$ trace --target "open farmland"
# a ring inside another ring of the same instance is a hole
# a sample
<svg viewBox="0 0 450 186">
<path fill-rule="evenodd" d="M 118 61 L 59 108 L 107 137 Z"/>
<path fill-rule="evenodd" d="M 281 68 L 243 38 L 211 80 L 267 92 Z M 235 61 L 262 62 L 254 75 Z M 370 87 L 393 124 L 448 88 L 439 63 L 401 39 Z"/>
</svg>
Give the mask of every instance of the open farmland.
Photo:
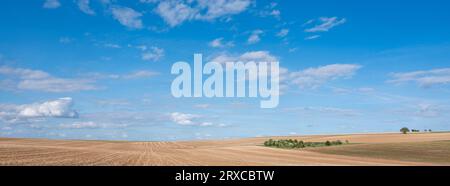
<svg viewBox="0 0 450 186">
<path fill-rule="evenodd" d="M 380 134 L 331 135 L 288 137 L 272 137 L 272 139 L 295 139 L 314 142 L 322 142 L 328 140 L 348 140 L 351 144 L 339 146 L 298 149 L 283 149 L 264 147 L 263 142 L 270 138 L 252 138 L 229 140 L 192 141 L 172 142 L 138 142 L 104 141 L 51 140 L 41 139 L 22 139 L 0 138 L 0 165 L 142 165 L 229 165 L 233 166 L 248 165 L 279 165 L 283 166 L 292 165 L 375 165 L 450 165 L 450 133 L 393 134 L 384 133 Z"/>
</svg>

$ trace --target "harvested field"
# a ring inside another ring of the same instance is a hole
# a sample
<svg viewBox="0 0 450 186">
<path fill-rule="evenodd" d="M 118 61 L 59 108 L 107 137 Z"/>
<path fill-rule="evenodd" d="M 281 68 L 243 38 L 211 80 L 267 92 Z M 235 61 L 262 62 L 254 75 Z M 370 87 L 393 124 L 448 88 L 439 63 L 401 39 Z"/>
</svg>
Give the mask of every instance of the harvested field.
<svg viewBox="0 0 450 186">
<path fill-rule="evenodd" d="M 51 140 L 41 139 L 22 139 L 0 138 L 0 165 L 130 165 L 229 165 L 233 166 L 248 165 L 279 165 L 283 166 L 294 165 L 377 165 L 450 165 L 450 133 L 435 133 L 407 134 L 380 134 L 331 135 L 290 137 L 273 137 L 273 139 L 296 139 L 316 142 L 330 140 L 349 140 L 352 144 L 342 146 L 299 149 L 292 150 L 263 147 L 263 142 L 269 138 L 253 138 L 229 140 L 194 141 L 172 142 L 138 142 L 104 141 Z"/>
</svg>

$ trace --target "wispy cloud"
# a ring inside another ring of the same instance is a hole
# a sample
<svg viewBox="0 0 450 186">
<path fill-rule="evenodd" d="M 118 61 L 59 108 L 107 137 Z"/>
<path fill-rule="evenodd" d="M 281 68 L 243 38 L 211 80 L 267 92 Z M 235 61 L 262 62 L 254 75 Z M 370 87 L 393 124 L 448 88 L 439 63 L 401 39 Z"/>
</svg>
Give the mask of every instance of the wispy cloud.
<svg viewBox="0 0 450 186">
<path fill-rule="evenodd" d="M 289 29 L 284 29 L 280 30 L 277 34 L 278 37 L 286 37 L 288 35 L 289 31 Z"/>
<path fill-rule="evenodd" d="M 274 62 L 278 61 L 278 58 L 270 53 L 269 51 L 249 51 L 237 56 L 233 55 L 229 55 L 225 54 L 219 55 L 210 60 L 210 61 L 219 63 L 236 62 L 248 62 L 252 61 L 257 62 Z"/>
<path fill-rule="evenodd" d="M 332 17 L 320 17 L 320 18 L 312 20 L 310 20 L 304 24 L 306 26 L 315 23 L 317 24 L 313 26 L 313 27 L 305 29 L 305 32 L 326 32 L 333 28 L 346 22 L 346 19 L 344 18 Z"/>
<path fill-rule="evenodd" d="M 144 70 L 140 70 L 129 73 L 123 74 L 108 74 L 95 72 L 89 73 L 85 73 L 84 72 L 83 77 L 85 77 L 96 80 L 107 79 L 112 79 L 116 80 L 120 79 L 125 80 L 138 79 L 154 77 L 155 76 L 160 75 L 160 73 L 154 71 Z"/>
<path fill-rule="evenodd" d="M 90 15 L 94 15 L 96 14 L 94 10 L 90 7 L 90 0 L 78 0 L 77 3 L 78 8 L 84 13 Z"/>
<path fill-rule="evenodd" d="M 165 52 L 164 49 L 153 46 L 148 48 L 147 47 L 140 49 L 143 50 L 141 58 L 145 61 L 158 61 L 165 56 Z"/>
<path fill-rule="evenodd" d="M 59 0 L 46 0 L 43 5 L 43 8 L 52 9 L 59 8 L 61 6 L 61 2 L 60 4 Z"/>
<path fill-rule="evenodd" d="M 321 114 L 333 115 L 346 116 L 350 117 L 362 115 L 357 111 L 352 109 L 348 109 L 332 107 L 295 107 L 293 108 L 288 108 L 284 109 L 284 111 L 291 112 L 300 112 L 310 114 Z"/>
<path fill-rule="evenodd" d="M 73 38 L 67 37 L 61 37 L 60 39 L 59 37 L 59 42 L 63 44 L 68 44 L 73 42 L 75 40 Z"/>
<path fill-rule="evenodd" d="M 272 17 L 279 19 L 280 19 L 281 12 L 278 8 L 277 10 L 278 3 L 274 2 L 269 3 L 271 4 L 265 6 L 262 10 L 257 13 L 260 17 L 274 16 Z"/>
<path fill-rule="evenodd" d="M 214 127 L 212 126 L 219 127 L 226 127 L 229 125 L 223 124 L 216 124 L 212 122 L 206 121 L 205 122 L 205 117 L 201 115 L 191 114 L 176 112 L 174 112 L 169 114 L 171 121 L 179 125 L 188 126 L 210 127 Z"/>
<path fill-rule="evenodd" d="M 67 123 L 61 124 L 58 126 L 62 129 L 95 129 L 100 128 L 103 126 L 95 122 L 91 121 L 86 121 L 84 122 L 79 122 Z"/>
<path fill-rule="evenodd" d="M 224 38 L 218 38 L 213 40 L 209 43 L 210 48 L 211 47 L 216 48 L 231 47 L 235 45 L 234 44 L 232 41 L 224 42 Z"/>
<path fill-rule="evenodd" d="M 262 35 L 264 32 L 263 31 L 258 29 L 259 30 L 254 30 L 251 34 L 247 40 L 248 45 L 249 44 L 253 44 L 257 43 L 261 40 L 260 35 Z"/>
<path fill-rule="evenodd" d="M 305 37 L 305 40 L 312 40 L 317 39 L 321 37 L 320 35 L 313 35 L 311 36 Z"/>
<path fill-rule="evenodd" d="M 387 81 L 390 83 L 394 83 L 397 84 L 402 83 L 406 83 L 410 82 L 417 83 L 420 87 L 427 88 L 432 87 L 437 85 L 441 85 L 450 84 L 450 68 L 442 68 L 438 69 L 434 69 L 430 70 L 418 71 L 399 73 L 395 73 L 391 74 L 392 78 L 392 79 Z"/>
<path fill-rule="evenodd" d="M 289 82 L 302 88 L 317 88 L 323 84 L 329 81 L 334 80 L 341 78 L 348 78 L 354 75 L 361 67 L 360 65 L 352 64 L 331 64 L 333 65 L 328 65 L 315 68 L 309 68 L 301 71 L 293 72 L 289 73 Z"/>
<path fill-rule="evenodd" d="M 0 66 L 0 75 L 6 76 L 12 87 L 9 88 L 19 90 L 27 90 L 49 92 L 70 92 L 88 90 L 94 90 L 99 89 L 92 83 L 95 83 L 91 80 L 85 79 L 77 79 L 63 78 L 55 77 L 43 71 L 37 70 L 18 68 L 13 68 L 4 66 Z"/>
</svg>

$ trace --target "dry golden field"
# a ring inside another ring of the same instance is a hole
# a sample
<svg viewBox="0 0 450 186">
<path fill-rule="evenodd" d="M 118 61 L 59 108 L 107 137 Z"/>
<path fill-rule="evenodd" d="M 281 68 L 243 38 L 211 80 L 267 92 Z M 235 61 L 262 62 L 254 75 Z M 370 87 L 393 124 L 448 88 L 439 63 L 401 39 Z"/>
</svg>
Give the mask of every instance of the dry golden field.
<svg viewBox="0 0 450 186">
<path fill-rule="evenodd" d="M 271 148 L 262 146 L 263 142 L 270 138 L 252 138 L 231 140 L 168 142 L 138 142 L 104 141 L 51 140 L 41 139 L 22 139 L 0 138 L 0 165 L 170 165 L 179 165 L 183 166 L 194 165 L 228 165 L 232 166 L 249 165 L 279 165 L 283 166 L 294 165 L 376 165 L 450 165 L 450 133 L 440 133 L 398 134 L 383 133 L 379 134 L 332 135 L 289 137 L 271 137 L 275 139 L 296 139 L 314 142 L 330 140 L 348 140 L 351 144 L 339 146 L 299 149 L 283 149 Z"/>
</svg>

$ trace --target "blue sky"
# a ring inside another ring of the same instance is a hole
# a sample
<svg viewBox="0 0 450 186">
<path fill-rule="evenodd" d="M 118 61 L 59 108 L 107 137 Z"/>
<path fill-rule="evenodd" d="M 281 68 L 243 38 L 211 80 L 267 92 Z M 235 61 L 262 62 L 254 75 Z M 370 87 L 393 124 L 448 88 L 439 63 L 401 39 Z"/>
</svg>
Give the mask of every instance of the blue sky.
<svg viewBox="0 0 450 186">
<path fill-rule="evenodd" d="M 417 129 L 450 130 L 450 24 L 449 2 L 444 0 L 416 1 L 328 1 L 224 0 L 216 1 L 194 0 L 129 0 L 37 0 L 29 1 L 7 0 L 0 3 L 0 136 L 69 139 L 157 140 L 217 139 L 274 135 L 295 135 L 397 131 L 404 126 Z M 277 59 L 283 69 L 281 84 L 283 88 L 279 106 L 275 109 L 259 109 L 259 99 L 241 98 L 173 98 L 170 92 L 170 85 L 175 76 L 170 74 L 172 64 L 178 61 L 193 63 L 193 53 L 201 53 L 206 61 L 225 59 L 243 59 L 249 56 L 253 59 Z"/>
</svg>

